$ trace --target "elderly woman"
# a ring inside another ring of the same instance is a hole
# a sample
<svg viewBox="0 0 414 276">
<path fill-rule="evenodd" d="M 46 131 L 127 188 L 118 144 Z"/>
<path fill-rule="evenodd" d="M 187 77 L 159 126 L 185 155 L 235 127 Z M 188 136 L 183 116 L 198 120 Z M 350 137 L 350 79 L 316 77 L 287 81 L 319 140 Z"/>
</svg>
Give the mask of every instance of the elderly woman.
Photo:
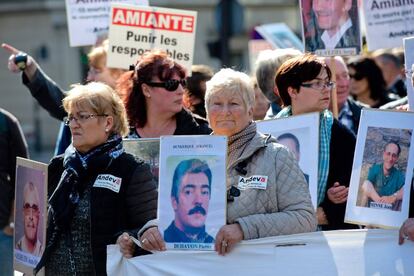
<svg viewBox="0 0 414 276">
<path fill-rule="evenodd" d="M 224 135 L 228 137 L 227 188 L 228 192 L 227 215 L 227 224 L 220 229 L 215 238 L 215 250 L 222 255 L 227 254 L 239 241 L 267 237 L 313 231 L 316 229 L 316 220 L 307 185 L 304 176 L 292 154 L 284 146 L 277 144 L 272 137 L 256 132 L 256 125 L 252 120 L 254 101 L 254 91 L 250 79 L 246 74 L 229 69 L 222 69 L 207 83 L 206 100 L 206 109 L 208 119 L 215 135 Z M 157 227 L 145 228 L 140 230 L 144 248 L 150 250 L 165 250 L 165 245 Z M 266 176 L 268 180 L 265 186 L 260 189 L 255 188 L 239 190 L 238 183 L 240 178 L 247 178 L 254 175 Z"/>
<path fill-rule="evenodd" d="M 209 134 L 211 131 L 206 120 L 198 116 L 183 108 L 183 98 L 184 88 L 186 84 L 186 76 L 185 69 L 168 56 L 165 52 L 156 50 L 144 53 L 135 68 L 134 72 L 129 72 L 125 73 L 130 78 L 121 77 L 122 80 L 117 87 L 119 93 L 128 95 L 126 102 L 126 106 L 130 127 L 129 138 L 150 138 L 159 137 L 162 135 L 180 135 Z"/>
<path fill-rule="evenodd" d="M 136 252 L 129 235 L 133 235 L 149 220 L 156 216 L 156 189 L 149 166 L 124 152 L 122 144 L 122 135 L 126 134 L 128 129 L 125 109 L 120 99 L 110 87 L 104 84 L 92 82 L 84 86 L 80 85 L 75 86 L 64 100 L 63 105 L 69 116 L 63 121 L 70 127 L 72 135 L 72 143 L 63 155 L 55 157 L 49 165 L 48 189 L 51 193 L 49 200 L 49 220 L 47 230 L 47 243 L 44 254 L 36 268 L 36 272 L 45 265 L 47 275 L 104 275 L 106 270 L 106 245 L 118 242 L 125 257 L 130 257 L 141 252 Z"/>
<path fill-rule="evenodd" d="M 278 70 L 275 81 L 285 108 L 276 116 L 280 118 L 313 112 L 320 112 L 319 143 L 318 184 L 317 209 L 318 222 L 324 230 L 353 228 L 357 226 L 344 223 L 344 217 L 349 184 L 352 167 L 355 144 L 355 136 L 343 125 L 333 118 L 332 113 L 328 110 L 330 99 L 330 93 L 335 84 L 331 80 L 331 72 L 328 66 L 314 55 L 307 54 L 287 60 Z"/>
</svg>

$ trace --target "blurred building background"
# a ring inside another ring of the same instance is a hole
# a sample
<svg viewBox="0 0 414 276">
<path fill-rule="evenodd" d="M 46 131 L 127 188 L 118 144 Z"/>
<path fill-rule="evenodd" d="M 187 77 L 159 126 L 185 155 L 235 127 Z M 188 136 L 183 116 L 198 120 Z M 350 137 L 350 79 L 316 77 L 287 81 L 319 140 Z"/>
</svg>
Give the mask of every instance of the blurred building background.
<svg viewBox="0 0 414 276">
<path fill-rule="evenodd" d="M 300 37 L 301 31 L 298 0 L 175 0 L 149 0 L 151 6 L 155 6 L 194 10 L 198 12 L 198 16 L 194 63 L 199 64 L 207 64 L 218 70 L 223 64 L 248 72 L 248 41 L 251 37 L 253 28 L 258 25 L 267 23 L 284 22 Z M 75 48 L 69 47 L 69 43 L 64 0 L 0 0 L 0 42 L 8 43 L 34 56 L 46 73 L 64 89 L 69 89 L 70 84 L 82 82 L 85 75 L 85 59 L 83 54 L 89 49 Z M 20 121 L 29 144 L 31 154 L 33 159 L 47 162 L 52 156 L 59 125 L 59 121 L 55 120 L 32 99 L 29 92 L 22 84 L 20 74 L 12 74 L 7 69 L 8 52 L 0 49 L 0 107 L 4 108 L 13 113 Z M 223 46 L 222 39 L 223 34 L 229 38 L 228 49 L 219 49 L 217 45 Z M 220 59 L 212 56 L 216 50 L 226 53 L 223 63 Z M 222 16 L 230 12 L 231 16 Z M 223 24 L 230 20 L 230 24 Z"/>
</svg>

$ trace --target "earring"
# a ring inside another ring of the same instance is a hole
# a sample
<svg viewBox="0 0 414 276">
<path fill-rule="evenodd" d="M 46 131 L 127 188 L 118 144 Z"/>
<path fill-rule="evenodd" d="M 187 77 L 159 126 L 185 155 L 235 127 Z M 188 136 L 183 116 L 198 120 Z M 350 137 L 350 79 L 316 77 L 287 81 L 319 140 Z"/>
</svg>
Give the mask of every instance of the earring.
<svg viewBox="0 0 414 276">
<path fill-rule="evenodd" d="M 106 128 L 105 131 L 107 133 L 110 131 Z"/>
</svg>

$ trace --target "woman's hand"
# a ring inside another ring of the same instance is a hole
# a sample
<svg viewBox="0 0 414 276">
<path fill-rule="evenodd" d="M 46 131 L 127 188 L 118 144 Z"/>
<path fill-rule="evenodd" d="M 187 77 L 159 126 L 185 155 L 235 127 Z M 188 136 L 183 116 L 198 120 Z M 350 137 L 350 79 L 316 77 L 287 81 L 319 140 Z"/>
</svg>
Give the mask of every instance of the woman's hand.
<svg viewBox="0 0 414 276">
<path fill-rule="evenodd" d="M 16 73 L 21 72 L 21 71 L 15 62 L 16 55 L 23 53 L 23 52 L 6 43 L 4 43 L 0 46 L 10 54 L 10 56 L 8 60 L 8 68 L 10 72 Z M 25 67 L 24 72 L 30 81 L 33 77 L 37 69 L 37 65 L 33 58 L 29 55 L 27 55 L 26 68 Z"/>
<path fill-rule="evenodd" d="M 346 202 L 348 196 L 348 192 L 349 188 L 339 184 L 339 182 L 335 182 L 333 186 L 334 187 L 329 188 L 327 192 L 327 193 L 329 200 L 336 204 L 338 204 Z"/>
<path fill-rule="evenodd" d="M 148 251 L 156 250 L 159 251 L 165 251 L 166 249 L 165 242 L 161 236 L 160 231 L 159 233 L 158 227 L 152 227 L 148 229 L 141 235 L 140 243 L 141 241 L 142 248 Z"/>
<path fill-rule="evenodd" d="M 326 215 L 322 207 L 318 207 L 317 210 L 316 214 L 317 218 L 318 225 L 328 225 L 329 223 L 327 219 Z"/>
<path fill-rule="evenodd" d="M 128 233 L 124 232 L 123 234 L 119 236 L 117 240 L 117 244 L 120 246 L 120 250 L 123 255 L 123 257 L 128 258 L 134 257 L 133 256 L 133 254 L 135 250 L 135 245 L 130 236 Z"/>
<path fill-rule="evenodd" d="M 404 222 L 399 231 L 399 243 L 400 245 L 403 244 L 405 239 L 410 239 L 408 240 L 414 241 L 414 218 L 409 218 Z"/>
<path fill-rule="evenodd" d="M 219 231 L 216 236 L 215 247 L 215 251 L 217 251 L 219 255 L 223 255 L 224 256 L 225 254 L 230 252 L 234 246 L 235 245 L 242 240 L 243 240 L 244 235 L 240 225 L 237 223 L 233 223 L 235 224 L 224 225 Z"/>
</svg>

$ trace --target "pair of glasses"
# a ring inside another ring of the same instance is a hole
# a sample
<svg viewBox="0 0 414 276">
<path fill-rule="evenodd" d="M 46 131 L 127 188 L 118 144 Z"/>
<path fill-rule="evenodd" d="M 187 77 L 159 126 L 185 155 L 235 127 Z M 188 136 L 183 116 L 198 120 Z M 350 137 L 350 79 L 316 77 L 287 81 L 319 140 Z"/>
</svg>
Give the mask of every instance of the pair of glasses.
<svg viewBox="0 0 414 276">
<path fill-rule="evenodd" d="M 311 88 L 315 90 L 322 90 L 326 88 L 331 89 L 333 89 L 335 86 L 336 85 L 335 82 L 329 81 L 328 82 L 322 81 L 316 81 L 318 82 L 308 83 L 302 83 L 301 85 L 302 87 Z"/>
<path fill-rule="evenodd" d="M 410 78 L 413 76 L 414 71 L 412 70 L 405 70 L 405 75 Z"/>
<path fill-rule="evenodd" d="M 23 209 L 26 214 L 28 214 L 30 211 L 31 210 L 36 213 L 39 212 L 39 206 L 35 204 L 31 205 L 29 203 L 25 203 L 23 206 Z"/>
<path fill-rule="evenodd" d="M 175 79 L 170 79 L 164 82 L 145 82 L 145 84 L 146 84 L 153 87 L 160 87 L 164 88 L 168 91 L 172 92 L 176 91 L 180 83 L 183 88 L 186 87 L 187 83 L 186 79 L 177 80 Z"/>
<path fill-rule="evenodd" d="M 358 81 L 363 79 L 365 76 L 361 74 L 357 73 L 353 74 L 349 74 L 349 77 Z"/>
<path fill-rule="evenodd" d="M 69 116 L 64 118 L 63 121 L 65 125 L 69 126 L 69 125 L 71 121 L 75 121 L 77 123 L 81 123 L 81 124 L 87 121 L 88 119 L 98 117 L 106 117 L 109 115 L 107 114 L 80 114 L 77 116 L 69 115 Z"/>
</svg>

